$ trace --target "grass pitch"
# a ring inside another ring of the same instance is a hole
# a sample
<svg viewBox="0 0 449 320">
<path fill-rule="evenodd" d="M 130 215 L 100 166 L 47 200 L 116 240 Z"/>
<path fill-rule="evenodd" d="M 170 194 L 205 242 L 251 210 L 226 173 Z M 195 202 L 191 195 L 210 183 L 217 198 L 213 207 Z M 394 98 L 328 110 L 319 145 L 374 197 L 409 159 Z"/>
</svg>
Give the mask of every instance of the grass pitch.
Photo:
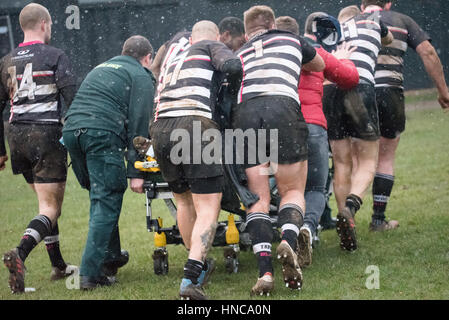
<svg viewBox="0 0 449 320">
<path fill-rule="evenodd" d="M 314 252 L 312 265 L 303 271 L 305 279 L 302 291 L 291 291 L 283 285 L 279 263 L 275 260 L 275 290 L 271 297 L 260 299 L 449 299 L 449 288 L 447 277 L 449 270 L 449 214 L 449 114 L 444 114 L 439 108 L 407 112 L 407 128 L 400 144 L 397 157 L 395 186 L 388 206 L 387 218 L 400 220 L 400 229 L 380 234 L 368 232 L 373 198 L 369 194 L 356 218 L 359 248 L 355 253 L 349 254 L 339 248 L 339 238 L 334 230 L 321 233 L 321 242 Z M 118 285 L 87 292 L 66 289 L 65 281 L 49 282 L 50 264 L 44 245 L 40 244 L 27 259 L 26 287 L 33 287 L 37 291 L 20 295 L 12 295 L 7 285 L 8 271 L 0 265 L 0 299 L 177 299 L 180 281 L 187 253 L 182 246 L 169 246 L 169 274 L 164 276 L 154 275 L 151 255 L 154 249 L 153 235 L 146 231 L 144 197 L 127 190 L 120 220 L 122 247 L 130 252 L 130 262 L 118 272 Z M 28 223 L 37 213 L 37 202 L 36 198 L 21 176 L 12 176 L 9 161 L 6 170 L 0 172 L 0 254 L 17 245 Z M 80 263 L 87 234 L 89 202 L 87 192 L 81 189 L 70 168 L 63 209 L 63 214 L 59 223 L 62 252 L 65 260 L 75 264 Z M 225 271 L 221 248 L 213 248 L 210 254 L 218 260 L 217 269 L 205 291 L 211 299 L 250 299 L 249 292 L 258 277 L 256 261 L 251 251 L 240 253 L 240 271 L 236 274 L 229 274 Z M 175 223 L 161 201 L 154 201 L 154 215 L 163 217 L 165 226 Z M 367 289 L 366 282 L 371 273 L 365 273 L 370 265 L 379 269 L 379 289 Z M 422 103 L 421 99 L 409 98 L 408 102 L 417 104 Z M 335 217 L 335 202 L 331 201 Z"/>
</svg>

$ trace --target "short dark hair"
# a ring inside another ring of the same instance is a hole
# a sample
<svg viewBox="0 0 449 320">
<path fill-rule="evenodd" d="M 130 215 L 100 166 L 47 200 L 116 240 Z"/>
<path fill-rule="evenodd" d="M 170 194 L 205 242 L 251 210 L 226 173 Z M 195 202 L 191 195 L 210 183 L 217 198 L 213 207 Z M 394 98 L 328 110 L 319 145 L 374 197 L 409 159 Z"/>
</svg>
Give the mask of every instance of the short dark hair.
<svg viewBox="0 0 449 320">
<path fill-rule="evenodd" d="M 135 35 L 127 39 L 124 44 L 122 51 L 122 55 L 130 56 L 136 59 L 136 60 L 140 60 L 144 57 L 149 54 L 153 57 L 154 52 L 153 48 L 148 39 L 144 37 L 139 35 Z"/>
<path fill-rule="evenodd" d="M 364 5 L 366 7 L 372 5 L 376 5 L 381 7 L 384 8 L 386 4 L 387 4 L 393 1 L 391 0 L 362 0 L 362 5 Z"/>
<path fill-rule="evenodd" d="M 299 26 L 296 20 L 293 18 L 289 16 L 282 16 L 275 19 L 277 29 L 282 30 L 288 31 L 297 35 L 299 35 Z"/>
<path fill-rule="evenodd" d="M 229 32 L 231 36 L 239 36 L 245 34 L 244 24 L 242 20 L 236 17 L 227 17 L 223 19 L 219 23 L 218 27 L 219 29 L 219 33 L 222 34 L 227 31 Z"/>
</svg>

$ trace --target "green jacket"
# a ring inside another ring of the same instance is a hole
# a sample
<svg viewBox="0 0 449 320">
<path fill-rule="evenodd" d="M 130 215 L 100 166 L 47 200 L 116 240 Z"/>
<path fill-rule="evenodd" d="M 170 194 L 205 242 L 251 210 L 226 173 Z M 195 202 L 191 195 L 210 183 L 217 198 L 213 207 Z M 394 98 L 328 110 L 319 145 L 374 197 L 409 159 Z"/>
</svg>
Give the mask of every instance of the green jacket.
<svg viewBox="0 0 449 320">
<path fill-rule="evenodd" d="M 66 114 L 63 131 L 68 131 L 85 128 L 109 130 L 120 136 L 127 146 L 127 159 L 128 163 L 127 176 L 131 178 L 139 178 L 143 175 L 134 168 L 134 163 L 137 159 L 137 153 L 133 146 L 133 138 L 137 136 L 147 136 L 150 117 L 153 111 L 154 87 L 155 81 L 151 72 L 145 68 L 134 58 L 127 56 L 117 56 L 95 67 L 86 77 L 82 83 L 69 110 Z"/>
</svg>

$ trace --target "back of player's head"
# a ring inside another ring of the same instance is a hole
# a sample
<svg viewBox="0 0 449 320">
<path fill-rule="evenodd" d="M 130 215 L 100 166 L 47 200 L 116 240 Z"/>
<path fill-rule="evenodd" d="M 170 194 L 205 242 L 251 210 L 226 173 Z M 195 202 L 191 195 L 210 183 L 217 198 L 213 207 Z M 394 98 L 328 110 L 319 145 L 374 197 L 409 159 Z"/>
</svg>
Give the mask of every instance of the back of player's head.
<svg viewBox="0 0 449 320">
<path fill-rule="evenodd" d="M 382 8 L 387 4 L 392 2 L 392 0 L 362 0 L 362 5 L 366 8 L 368 6 L 372 5 L 376 5 L 382 7 Z"/>
<path fill-rule="evenodd" d="M 342 23 L 360 14 L 361 12 L 361 10 L 356 5 L 352 5 L 342 9 L 339 13 L 338 18 L 338 20 Z"/>
<path fill-rule="evenodd" d="M 211 21 L 207 20 L 203 20 L 198 22 L 193 26 L 192 31 L 191 37 L 193 43 L 203 40 L 209 40 L 216 41 L 218 38 L 219 34 L 219 30 L 216 24 Z"/>
<path fill-rule="evenodd" d="M 244 12 L 244 22 L 246 35 L 250 35 L 260 30 L 268 30 L 272 28 L 275 24 L 275 16 L 274 12 L 270 7 L 263 5 L 254 6 Z"/>
<path fill-rule="evenodd" d="M 151 44 L 148 39 L 144 37 L 139 35 L 135 35 L 127 39 L 123 45 L 122 54 L 128 56 L 132 57 L 139 61 L 144 57 L 149 54 L 153 57 L 154 52 Z"/>
<path fill-rule="evenodd" d="M 289 16 L 282 16 L 277 18 L 276 17 L 275 23 L 276 21 L 276 28 L 280 30 L 283 30 L 288 31 L 297 35 L 299 35 L 299 26 L 296 20 L 296 19 L 293 18 Z"/>
<path fill-rule="evenodd" d="M 218 26 L 220 35 L 228 31 L 231 36 L 239 36 L 244 34 L 245 33 L 244 24 L 242 20 L 236 17 L 227 17 L 223 19 L 222 19 Z"/>
<path fill-rule="evenodd" d="M 34 3 L 30 3 L 24 7 L 21 11 L 19 15 L 19 22 L 22 30 L 25 31 L 33 30 L 43 21 L 47 22 L 47 23 L 51 21 L 51 17 L 48 10 L 43 6 L 39 4 Z"/>
</svg>

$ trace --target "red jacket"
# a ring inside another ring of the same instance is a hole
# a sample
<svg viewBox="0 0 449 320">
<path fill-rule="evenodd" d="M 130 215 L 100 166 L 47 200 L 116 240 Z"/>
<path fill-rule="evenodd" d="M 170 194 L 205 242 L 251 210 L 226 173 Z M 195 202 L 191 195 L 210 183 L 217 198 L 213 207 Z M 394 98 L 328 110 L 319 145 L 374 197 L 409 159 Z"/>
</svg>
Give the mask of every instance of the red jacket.
<svg viewBox="0 0 449 320">
<path fill-rule="evenodd" d="M 323 83 L 325 78 L 335 83 L 339 87 L 343 89 L 350 89 L 356 86 L 359 81 L 359 74 L 353 62 L 349 60 L 339 60 L 325 50 L 321 47 L 316 48 L 317 52 L 323 59 L 326 66 L 324 72 L 309 72 L 304 70 L 302 71 L 298 91 L 301 103 L 301 109 L 306 122 L 307 123 L 319 125 L 326 129 L 327 129 L 327 122 L 323 112 L 322 97 L 323 99 Z"/>
</svg>

